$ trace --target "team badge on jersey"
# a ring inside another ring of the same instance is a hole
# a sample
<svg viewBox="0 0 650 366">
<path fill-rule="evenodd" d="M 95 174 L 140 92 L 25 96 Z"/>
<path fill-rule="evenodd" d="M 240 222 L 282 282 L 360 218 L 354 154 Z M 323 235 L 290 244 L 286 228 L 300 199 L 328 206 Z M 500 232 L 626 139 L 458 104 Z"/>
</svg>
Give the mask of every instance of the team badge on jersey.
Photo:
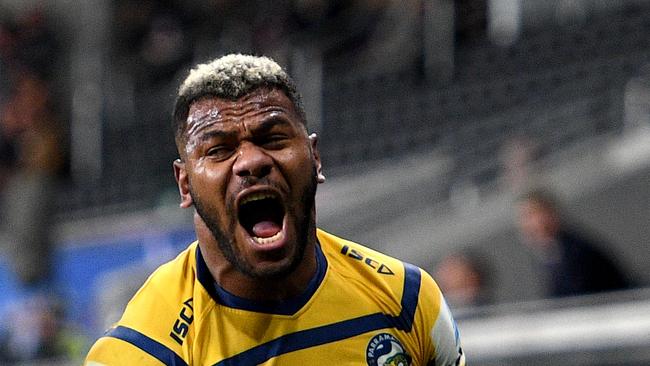
<svg viewBox="0 0 650 366">
<path fill-rule="evenodd" d="M 392 335 L 387 333 L 381 333 L 373 337 L 368 344 L 366 354 L 367 364 L 370 366 L 410 366 L 412 358 L 404 349 L 404 348 L 398 339 Z"/>
</svg>

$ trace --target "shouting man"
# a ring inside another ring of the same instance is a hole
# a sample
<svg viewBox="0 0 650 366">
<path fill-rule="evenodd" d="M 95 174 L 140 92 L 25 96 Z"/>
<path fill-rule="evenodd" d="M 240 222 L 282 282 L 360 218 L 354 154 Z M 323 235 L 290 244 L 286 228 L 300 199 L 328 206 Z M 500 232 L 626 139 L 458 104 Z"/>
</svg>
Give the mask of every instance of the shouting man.
<svg viewBox="0 0 650 366">
<path fill-rule="evenodd" d="M 175 137 L 180 157 L 173 165 L 183 208 L 195 208 L 194 223 L 198 240 L 170 262 L 160 267 L 130 301 L 120 321 L 95 343 L 86 360 L 87 365 L 326 365 L 335 364 L 374 365 L 425 365 L 448 366 L 465 364 L 455 323 L 437 285 L 427 273 L 418 268 L 316 228 L 315 196 L 317 185 L 324 182 L 316 135 L 307 133 L 303 107 L 293 81 L 277 63 L 265 57 L 229 55 L 194 68 L 180 87 L 174 111 Z"/>
</svg>

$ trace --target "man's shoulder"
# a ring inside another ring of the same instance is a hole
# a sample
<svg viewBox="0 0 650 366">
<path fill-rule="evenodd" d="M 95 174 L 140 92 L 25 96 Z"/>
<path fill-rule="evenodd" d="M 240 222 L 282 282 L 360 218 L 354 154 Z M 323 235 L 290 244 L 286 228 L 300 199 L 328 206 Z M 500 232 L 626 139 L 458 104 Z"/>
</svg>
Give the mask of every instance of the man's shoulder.
<svg viewBox="0 0 650 366">
<path fill-rule="evenodd" d="M 184 364 L 178 355 L 184 354 L 183 347 L 194 317 L 195 257 L 197 244 L 193 243 L 175 258 L 156 269 L 129 302 L 120 320 L 102 337 L 94 344 L 86 360 L 110 364 L 126 364 L 125 360 L 139 360 L 135 363 L 144 365 L 157 364 L 158 360 L 169 359 L 177 360 L 177 364 Z"/>
<path fill-rule="evenodd" d="M 441 299 L 439 289 L 429 274 L 425 271 L 418 267 L 360 244 L 334 236 L 319 229 L 318 237 L 328 262 L 329 267 L 336 277 L 345 282 L 345 286 L 355 286 L 364 289 L 372 289 L 371 293 L 380 297 L 385 301 L 394 302 L 398 308 L 406 303 L 416 304 L 424 300 L 439 303 Z M 422 292 L 426 294 L 423 299 Z"/>
<path fill-rule="evenodd" d="M 398 259 L 380 252 L 369 247 L 331 234 L 322 230 L 318 230 L 318 238 L 324 253 L 331 265 L 336 269 L 365 276 L 377 277 L 382 278 L 386 276 L 394 277 L 402 279 L 405 274 L 405 268 L 415 268 Z"/>
<path fill-rule="evenodd" d="M 317 234 L 329 262 L 329 266 L 336 273 L 336 277 L 345 282 L 344 286 L 337 282 L 339 293 L 354 293 L 355 302 L 380 303 L 383 312 L 394 318 L 398 329 L 413 330 L 412 334 L 419 334 L 421 340 L 432 343 L 437 352 L 437 364 L 446 365 L 456 364 L 462 365 L 464 361 L 461 355 L 459 339 L 454 320 L 439 288 L 431 276 L 423 269 L 367 247 L 321 231 Z M 356 286 L 353 290 L 345 290 L 345 285 Z"/>
</svg>

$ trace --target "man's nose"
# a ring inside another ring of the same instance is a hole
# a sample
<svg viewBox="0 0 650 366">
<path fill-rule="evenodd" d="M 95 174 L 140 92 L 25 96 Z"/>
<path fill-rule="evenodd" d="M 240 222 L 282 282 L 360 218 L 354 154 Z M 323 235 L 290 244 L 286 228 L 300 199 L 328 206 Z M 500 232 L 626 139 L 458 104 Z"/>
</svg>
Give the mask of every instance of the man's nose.
<svg viewBox="0 0 650 366">
<path fill-rule="evenodd" d="M 261 148 L 252 143 L 243 143 L 240 147 L 237 153 L 238 155 L 233 167 L 234 174 L 240 177 L 252 178 L 250 177 L 259 178 L 267 176 L 271 171 L 273 163 L 272 158 Z"/>
</svg>

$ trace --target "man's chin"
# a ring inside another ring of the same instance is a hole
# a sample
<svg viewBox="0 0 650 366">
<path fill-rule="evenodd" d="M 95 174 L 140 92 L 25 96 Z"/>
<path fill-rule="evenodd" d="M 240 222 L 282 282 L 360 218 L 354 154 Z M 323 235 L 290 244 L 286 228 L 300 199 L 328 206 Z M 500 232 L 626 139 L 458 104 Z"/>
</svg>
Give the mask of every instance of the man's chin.
<svg viewBox="0 0 650 366">
<path fill-rule="evenodd" d="M 236 244 L 238 251 L 234 264 L 240 272 L 257 279 L 277 279 L 291 275 L 302 261 L 304 254 L 304 247 L 305 243 L 301 243 L 296 240 L 296 236 L 288 234 L 285 226 L 282 231 L 277 240 L 262 243 L 256 238 L 247 233 L 243 235 L 236 235 L 237 239 Z"/>
<path fill-rule="evenodd" d="M 254 278 L 261 281 L 278 280 L 284 279 L 290 277 L 296 269 L 298 267 L 297 264 L 290 261 L 285 261 L 287 262 L 263 263 L 259 265 L 250 272 L 246 273 L 249 277 Z"/>
</svg>

